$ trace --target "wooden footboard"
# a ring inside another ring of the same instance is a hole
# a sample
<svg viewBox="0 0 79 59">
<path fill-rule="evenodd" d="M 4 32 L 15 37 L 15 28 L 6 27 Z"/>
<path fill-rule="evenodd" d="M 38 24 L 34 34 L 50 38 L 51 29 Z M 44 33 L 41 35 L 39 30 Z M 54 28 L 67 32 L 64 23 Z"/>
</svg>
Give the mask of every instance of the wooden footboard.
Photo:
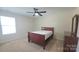
<svg viewBox="0 0 79 59">
<path fill-rule="evenodd" d="M 37 33 L 28 32 L 28 42 L 32 41 L 33 42 L 34 42 L 43 46 L 43 49 L 45 49 L 48 39 L 46 41 L 45 39 L 45 35 L 35 34 Z M 41 31 L 42 30 L 52 31 L 52 35 L 48 38 L 52 37 L 53 39 L 54 32 L 54 28 L 52 27 L 41 27 Z"/>
<path fill-rule="evenodd" d="M 38 34 L 34 33 L 28 32 L 28 42 L 32 41 L 33 42 L 39 44 L 43 46 L 43 49 L 45 49 L 45 36 L 43 35 Z"/>
</svg>

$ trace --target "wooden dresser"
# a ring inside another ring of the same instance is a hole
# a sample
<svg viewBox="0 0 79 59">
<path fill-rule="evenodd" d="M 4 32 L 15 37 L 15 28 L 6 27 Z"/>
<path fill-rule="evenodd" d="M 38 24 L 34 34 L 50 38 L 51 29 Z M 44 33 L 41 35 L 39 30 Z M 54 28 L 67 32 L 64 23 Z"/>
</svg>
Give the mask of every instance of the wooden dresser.
<svg viewBox="0 0 79 59">
<path fill-rule="evenodd" d="M 76 51 L 78 39 L 72 34 L 68 34 L 70 33 L 66 34 L 65 33 L 64 40 L 63 51 L 66 52 L 75 52 Z"/>
<path fill-rule="evenodd" d="M 72 19 L 72 20 L 71 33 L 66 32 L 64 37 L 64 41 L 63 50 L 65 52 L 75 52 L 77 47 L 78 40 L 77 35 L 79 29 L 78 28 L 79 24 L 78 26 L 79 22 L 79 14 L 78 16 L 77 14 L 73 16 Z"/>
</svg>

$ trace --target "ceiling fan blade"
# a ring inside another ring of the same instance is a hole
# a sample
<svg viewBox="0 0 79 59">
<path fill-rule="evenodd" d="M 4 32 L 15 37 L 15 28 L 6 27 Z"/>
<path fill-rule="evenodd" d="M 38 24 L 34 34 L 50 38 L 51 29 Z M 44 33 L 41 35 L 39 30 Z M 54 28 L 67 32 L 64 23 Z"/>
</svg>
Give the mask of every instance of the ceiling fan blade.
<svg viewBox="0 0 79 59">
<path fill-rule="evenodd" d="M 34 10 L 39 10 L 36 8 L 34 8 Z"/>
<path fill-rule="evenodd" d="M 43 15 L 38 12 L 38 13 L 41 17 Z"/>
<path fill-rule="evenodd" d="M 46 13 L 46 11 L 38 11 L 41 13 Z"/>
<path fill-rule="evenodd" d="M 35 16 L 35 13 L 32 15 Z"/>
<path fill-rule="evenodd" d="M 38 11 L 38 9 L 34 8 L 34 13 L 37 13 Z"/>
<path fill-rule="evenodd" d="M 35 10 L 36 10 L 36 8 L 32 8 Z"/>
<path fill-rule="evenodd" d="M 33 16 L 35 16 L 35 13 L 33 13 Z"/>
</svg>

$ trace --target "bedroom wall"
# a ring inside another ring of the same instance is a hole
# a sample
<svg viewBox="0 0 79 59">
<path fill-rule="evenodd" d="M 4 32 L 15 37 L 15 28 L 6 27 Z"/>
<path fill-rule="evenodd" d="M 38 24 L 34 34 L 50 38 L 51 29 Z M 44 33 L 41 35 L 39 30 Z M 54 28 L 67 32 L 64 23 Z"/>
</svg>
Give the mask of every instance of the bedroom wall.
<svg viewBox="0 0 79 59">
<path fill-rule="evenodd" d="M 60 8 L 61 9 L 53 8 L 48 8 L 44 9 L 48 12 L 43 16 L 41 17 L 38 16 L 36 17 L 30 17 L 22 15 L 15 14 L 7 11 L 4 11 L 0 10 L 0 15 L 3 16 L 14 16 L 16 19 L 16 34 L 8 35 L 4 35 L 4 37 L 1 33 L 1 25 L 0 28 L 0 42 L 11 41 L 9 40 L 20 39 L 25 39 L 27 35 L 28 30 L 29 31 L 36 30 L 40 30 L 41 27 L 44 26 L 54 27 L 55 29 L 55 38 L 60 39 L 58 40 L 63 40 L 65 30 L 66 31 L 71 31 L 71 23 L 73 15 L 77 13 L 78 12 L 75 12 L 79 10 L 73 8 L 69 9 L 65 9 L 64 7 L 64 9 Z"/>
<path fill-rule="evenodd" d="M 16 14 L 6 11 L 4 11 L 0 10 L 0 15 L 3 16 L 12 16 L 10 17 L 14 16 L 16 20 L 16 33 L 15 34 L 7 35 L 2 35 L 1 30 L 1 25 L 0 28 L 0 43 L 12 40 L 17 39 L 26 39 L 27 35 L 27 32 L 30 31 L 34 30 L 33 26 L 34 27 L 35 26 L 34 23 L 35 18 L 34 17 L 30 17 Z"/>
<path fill-rule="evenodd" d="M 68 9 L 64 8 L 65 9 L 60 8 L 60 9 L 55 8 L 51 8 L 48 10 L 47 8 L 47 13 L 45 14 L 48 14 L 41 17 L 38 17 L 36 21 L 36 26 L 37 30 L 41 30 L 39 29 L 43 26 L 44 26 L 48 27 L 46 26 L 50 27 L 54 27 L 55 31 L 55 38 L 61 40 L 65 39 L 64 38 L 64 32 L 66 31 L 70 32 L 71 30 L 71 25 L 72 21 L 73 13 L 75 10 L 75 8 L 69 8 L 71 9 L 66 8 Z"/>
</svg>

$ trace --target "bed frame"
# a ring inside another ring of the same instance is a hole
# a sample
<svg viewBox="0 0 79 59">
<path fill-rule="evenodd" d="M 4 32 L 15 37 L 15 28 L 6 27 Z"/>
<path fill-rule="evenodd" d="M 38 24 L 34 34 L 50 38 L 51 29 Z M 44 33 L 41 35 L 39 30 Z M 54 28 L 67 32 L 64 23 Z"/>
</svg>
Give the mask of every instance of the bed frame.
<svg viewBox="0 0 79 59">
<path fill-rule="evenodd" d="M 52 39 L 54 34 L 54 28 L 52 27 L 41 27 L 41 31 L 42 30 L 52 31 L 53 33 L 49 38 L 45 40 L 45 35 L 41 35 L 39 34 L 28 32 L 28 42 L 33 42 L 38 44 L 44 47 L 43 48 L 44 50 L 50 38 Z"/>
</svg>

